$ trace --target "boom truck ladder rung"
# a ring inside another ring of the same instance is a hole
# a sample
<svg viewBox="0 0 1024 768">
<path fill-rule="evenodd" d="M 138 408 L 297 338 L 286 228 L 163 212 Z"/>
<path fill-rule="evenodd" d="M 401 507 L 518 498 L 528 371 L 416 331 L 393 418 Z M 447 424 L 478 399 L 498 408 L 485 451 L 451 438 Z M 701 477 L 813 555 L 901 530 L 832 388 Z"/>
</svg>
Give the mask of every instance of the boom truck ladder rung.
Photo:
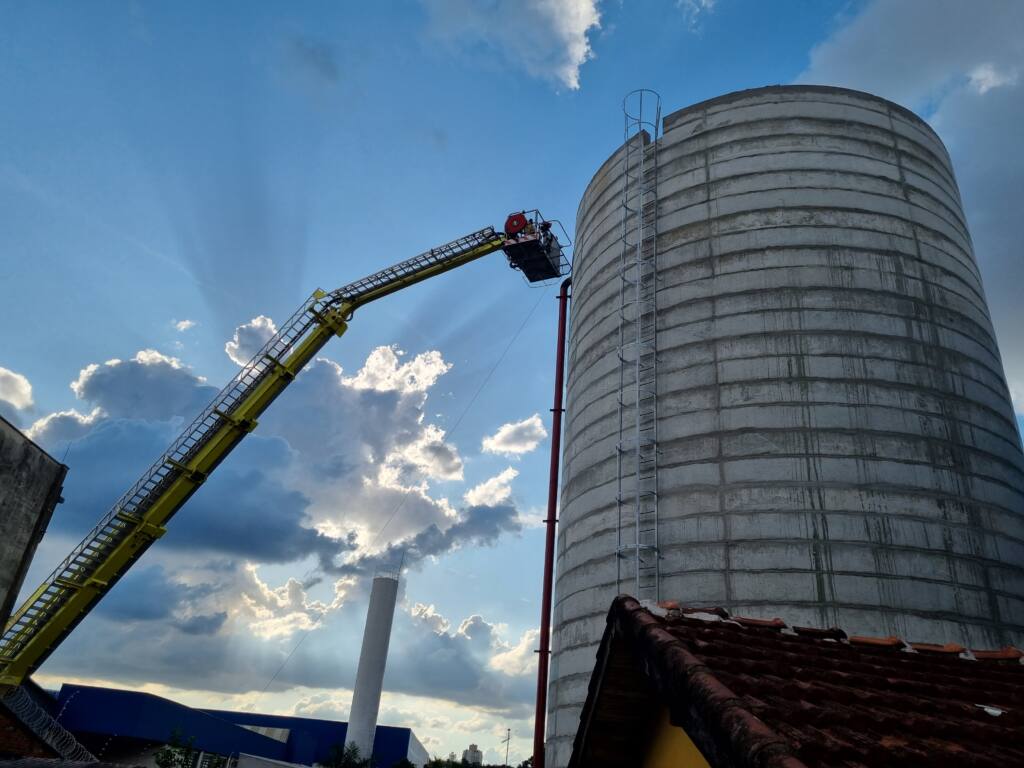
<svg viewBox="0 0 1024 768">
<path fill-rule="evenodd" d="M 259 416 L 332 336 L 344 334 L 351 314 L 364 304 L 503 248 L 506 240 L 490 226 L 372 274 L 329 293 L 315 291 L 268 342 L 189 425 L 156 462 L 121 497 L 95 527 L 10 618 L 0 639 L 0 684 L 17 684 L 35 670 L 61 641 L 157 538 L 163 535 L 168 520 L 255 425 Z"/>
</svg>

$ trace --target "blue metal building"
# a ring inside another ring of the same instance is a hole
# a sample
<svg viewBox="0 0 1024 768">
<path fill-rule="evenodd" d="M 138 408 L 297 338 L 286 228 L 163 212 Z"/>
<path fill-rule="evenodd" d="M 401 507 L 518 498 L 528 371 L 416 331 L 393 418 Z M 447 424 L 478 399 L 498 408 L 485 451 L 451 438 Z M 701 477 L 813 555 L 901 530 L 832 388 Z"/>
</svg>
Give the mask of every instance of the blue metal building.
<svg viewBox="0 0 1024 768">
<path fill-rule="evenodd" d="M 58 693 L 55 711 L 58 721 L 84 743 L 110 750 L 112 740 L 120 753 L 134 747 L 141 755 L 147 749 L 169 743 L 175 735 L 193 741 L 194 749 L 223 756 L 246 754 L 278 761 L 307 765 L 323 763 L 330 759 L 333 749 L 344 745 L 347 726 L 344 722 L 298 717 L 192 708 L 152 694 L 134 691 L 65 684 Z M 378 768 L 389 768 L 404 757 L 419 765 L 427 753 L 409 728 L 377 726 L 372 756 Z"/>
</svg>

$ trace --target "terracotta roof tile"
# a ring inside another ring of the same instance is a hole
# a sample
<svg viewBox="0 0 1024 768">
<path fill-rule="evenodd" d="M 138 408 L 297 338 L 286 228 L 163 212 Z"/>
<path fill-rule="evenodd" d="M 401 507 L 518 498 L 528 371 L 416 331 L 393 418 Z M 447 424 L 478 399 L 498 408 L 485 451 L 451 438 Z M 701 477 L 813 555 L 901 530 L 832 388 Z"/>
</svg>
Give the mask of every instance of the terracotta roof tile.
<svg viewBox="0 0 1024 768">
<path fill-rule="evenodd" d="M 672 723 L 684 728 L 713 766 L 726 765 L 736 768 L 911 768 L 938 767 L 1005 768 L 1024 764 L 1024 653 L 1014 647 L 968 654 L 959 645 L 906 644 L 899 638 L 846 637 L 842 629 L 789 628 L 780 620 L 727 619 L 706 608 L 658 617 L 624 595 L 613 602 L 573 752 L 570 767 L 602 768 L 629 764 L 645 746 L 639 740 L 659 706 L 668 706 Z"/>
<path fill-rule="evenodd" d="M 787 627 L 786 623 L 781 618 L 764 619 L 760 619 L 744 617 L 733 617 L 733 620 L 743 626 L 750 627 L 757 627 L 769 629 L 776 629 L 780 630 Z"/>
<path fill-rule="evenodd" d="M 901 649 L 905 648 L 905 644 L 901 638 L 893 636 L 885 637 L 857 636 L 850 636 L 848 639 L 851 645 L 869 646 L 881 648 L 894 648 Z"/>
<path fill-rule="evenodd" d="M 914 650 L 923 653 L 939 653 L 957 655 L 963 653 L 966 649 L 964 646 L 953 643 L 942 644 L 922 643 L 910 643 L 910 647 Z"/>
<path fill-rule="evenodd" d="M 972 655 L 979 660 L 1010 661 L 1018 661 L 1024 656 L 1024 652 L 1013 646 L 1007 646 L 999 650 L 971 650 Z"/>
</svg>

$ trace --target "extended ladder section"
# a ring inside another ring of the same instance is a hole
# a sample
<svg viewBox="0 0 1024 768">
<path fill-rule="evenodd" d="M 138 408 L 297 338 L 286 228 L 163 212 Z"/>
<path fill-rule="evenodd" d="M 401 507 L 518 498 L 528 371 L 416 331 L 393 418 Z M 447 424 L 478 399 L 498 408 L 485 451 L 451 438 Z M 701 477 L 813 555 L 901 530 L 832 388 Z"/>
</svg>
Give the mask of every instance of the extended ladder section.
<svg viewBox="0 0 1024 768">
<path fill-rule="evenodd" d="M 618 356 L 619 364 L 617 480 L 618 535 L 616 555 L 619 592 L 631 588 L 637 600 L 659 600 L 660 592 L 658 492 L 657 325 L 657 194 L 660 99 L 651 90 L 631 93 L 624 102 L 625 130 L 623 155 L 622 238 L 619 267 L 620 291 Z M 626 587 L 623 582 L 631 576 L 634 583 Z"/>
<path fill-rule="evenodd" d="M 230 452 L 256 425 L 256 420 L 333 335 L 343 335 L 353 312 L 360 306 L 503 248 L 503 238 L 492 228 L 486 228 L 371 275 L 332 292 L 316 291 L 135 483 L 10 619 L 0 639 L 0 684 L 17 684 L 36 669 L 86 614 L 156 539 L 165 534 L 165 524 Z"/>
</svg>

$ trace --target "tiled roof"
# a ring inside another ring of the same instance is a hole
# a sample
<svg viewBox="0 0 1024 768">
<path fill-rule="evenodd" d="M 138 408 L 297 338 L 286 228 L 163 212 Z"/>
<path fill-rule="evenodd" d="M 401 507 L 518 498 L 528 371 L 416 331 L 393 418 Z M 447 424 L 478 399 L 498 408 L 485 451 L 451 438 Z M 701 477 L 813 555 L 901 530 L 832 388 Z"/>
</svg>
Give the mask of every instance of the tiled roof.
<svg viewBox="0 0 1024 768">
<path fill-rule="evenodd" d="M 666 705 L 673 724 L 683 727 L 714 768 L 811 768 L 938 767 L 1007 768 L 1024 764 L 1024 653 L 1011 647 L 996 651 L 971 651 L 960 646 L 907 643 L 898 638 L 848 637 L 842 630 L 789 627 L 782 621 L 732 617 L 722 609 L 684 609 L 665 603 L 649 612 L 631 597 L 620 596 L 612 605 L 569 766 L 599 768 L 630 764 L 643 750 L 644 731 Z"/>
</svg>

